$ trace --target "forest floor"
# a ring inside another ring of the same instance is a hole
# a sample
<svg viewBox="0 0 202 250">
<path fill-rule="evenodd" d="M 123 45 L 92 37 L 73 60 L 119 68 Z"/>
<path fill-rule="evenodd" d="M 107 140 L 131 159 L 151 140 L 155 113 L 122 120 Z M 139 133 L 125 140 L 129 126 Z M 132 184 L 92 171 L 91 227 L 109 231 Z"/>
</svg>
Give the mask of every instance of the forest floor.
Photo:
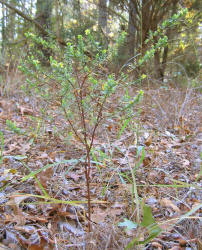
<svg viewBox="0 0 202 250">
<path fill-rule="evenodd" d="M 96 136 L 92 158 L 91 175 L 90 180 L 92 207 L 91 221 L 92 231 L 87 233 L 88 228 L 86 199 L 86 186 L 83 162 L 85 158 L 85 152 L 82 146 L 74 136 L 67 133 L 68 128 L 64 119 L 57 106 L 48 107 L 34 96 L 27 96 L 18 89 L 10 91 L 8 95 L 0 97 L 1 160 L 0 175 L 0 249 L 124 249 L 132 239 L 137 238 L 139 242 L 151 237 L 142 249 L 202 249 L 202 240 L 200 215 L 201 211 L 201 171 L 202 153 L 201 104 L 201 97 L 200 93 L 182 90 L 177 88 L 150 88 L 145 87 L 140 116 L 134 119 L 134 126 L 126 128 L 119 138 L 117 136 L 120 126 L 117 121 L 107 120 L 100 128 L 100 133 Z M 145 153 L 143 161 L 136 170 L 135 179 L 131 176 L 131 171 L 141 160 L 137 156 L 137 150 L 144 147 Z M 156 237 L 152 238 L 149 220 L 157 223 L 162 231 Z M 144 211 L 149 205 L 153 215 L 152 219 L 148 217 L 148 226 Z M 138 197 L 130 190 L 137 184 Z M 130 225 L 129 220 L 134 223 L 130 229 L 126 230 L 126 226 Z M 45 111 L 45 119 L 41 117 L 42 107 Z M 139 208 L 136 206 L 137 200 L 142 201 Z M 121 228 L 119 223 L 123 221 L 127 219 Z"/>
</svg>

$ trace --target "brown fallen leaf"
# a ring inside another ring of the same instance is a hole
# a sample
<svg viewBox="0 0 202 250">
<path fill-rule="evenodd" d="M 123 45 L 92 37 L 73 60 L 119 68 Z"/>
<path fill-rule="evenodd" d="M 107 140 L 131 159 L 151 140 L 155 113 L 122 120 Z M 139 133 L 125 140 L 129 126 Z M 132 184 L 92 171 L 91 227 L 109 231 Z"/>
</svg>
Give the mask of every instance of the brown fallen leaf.
<svg viewBox="0 0 202 250">
<path fill-rule="evenodd" d="M 68 175 L 67 173 L 66 178 L 70 178 L 74 180 L 75 182 L 79 182 L 78 181 L 81 176 L 73 172 L 68 172 Z"/>
<path fill-rule="evenodd" d="M 106 210 L 104 210 L 100 208 L 95 208 L 94 207 L 93 212 L 91 216 L 91 220 L 96 223 L 104 222 L 105 219 L 108 214 L 108 211 Z"/>
<path fill-rule="evenodd" d="M 29 151 L 31 146 L 31 142 L 26 143 L 22 144 L 20 150 L 19 150 L 22 155 L 24 155 Z"/>
<path fill-rule="evenodd" d="M 185 249 L 180 247 L 180 246 L 174 246 L 168 250 L 182 250 Z"/>
<path fill-rule="evenodd" d="M 150 146 L 152 144 L 153 134 L 155 133 L 152 132 L 146 140 L 144 144 L 147 146 Z"/>
<path fill-rule="evenodd" d="M 175 212 L 180 213 L 180 209 L 170 200 L 166 198 L 162 198 L 164 199 L 161 199 L 160 204 L 162 207 L 167 207 L 172 208 Z"/>
<path fill-rule="evenodd" d="M 29 108 L 21 106 L 18 106 L 18 109 L 22 116 L 25 115 L 33 115 L 33 110 Z"/>
<path fill-rule="evenodd" d="M 48 218 L 40 216 L 33 216 L 27 215 L 26 218 L 27 220 L 36 222 L 47 223 L 48 222 Z"/>
<path fill-rule="evenodd" d="M 5 204 L 11 206 L 13 209 L 14 214 L 17 215 L 22 216 L 22 212 L 19 206 L 21 202 L 30 197 L 27 195 L 22 195 L 14 194 L 9 197 L 11 199 Z"/>
<path fill-rule="evenodd" d="M 45 239 L 41 238 L 40 243 L 41 244 L 36 245 L 38 244 L 33 244 L 28 247 L 27 249 L 30 250 L 41 250 L 48 249 L 52 250 L 53 248 L 53 246 L 52 245 L 47 243 L 47 241 Z"/>
<path fill-rule="evenodd" d="M 151 158 L 152 157 L 148 156 L 143 159 L 143 163 L 144 167 L 148 166 L 151 162 Z"/>
<path fill-rule="evenodd" d="M 163 248 L 161 244 L 157 242 L 152 242 L 151 245 L 152 243 L 152 247 L 154 247 L 158 249 L 159 250 L 161 250 Z"/>
<path fill-rule="evenodd" d="M 41 185 L 46 189 L 49 184 L 49 180 L 50 182 L 52 175 L 53 177 L 53 168 L 47 168 L 46 170 L 42 171 L 38 174 L 37 173 L 37 177 Z M 40 187 L 39 188 L 41 191 Z M 38 189 L 37 191 L 39 191 Z"/>
</svg>

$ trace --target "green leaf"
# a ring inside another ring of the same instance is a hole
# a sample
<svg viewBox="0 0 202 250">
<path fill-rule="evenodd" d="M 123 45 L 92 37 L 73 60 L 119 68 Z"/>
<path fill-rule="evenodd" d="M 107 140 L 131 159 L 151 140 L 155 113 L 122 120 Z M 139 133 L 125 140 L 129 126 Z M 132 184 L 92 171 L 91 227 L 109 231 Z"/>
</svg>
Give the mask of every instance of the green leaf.
<svg viewBox="0 0 202 250">
<path fill-rule="evenodd" d="M 151 225 L 155 223 L 155 221 L 153 217 L 151 207 L 147 206 L 144 204 L 143 207 L 143 219 L 141 223 L 141 226 L 146 227 Z"/>
<path fill-rule="evenodd" d="M 150 207 L 143 204 L 143 219 L 140 225 L 140 226 L 144 227 L 149 231 L 149 235 L 145 240 L 141 241 L 140 242 L 139 238 L 135 238 L 127 245 L 126 249 L 128 249 L 133 248 L 134 245 L 144 245 L 148 243 L 152 240 L 157 237 L 162 230 L 161 229 L 155 221 L 154 217 L 153 219 L 152 211 Z"/>
<path fill-rule="evenodd" d="M 126 227 L 128 231 L 129 230 L 137 228 L 138 224 L 131 221 L 127 219 L 124 219 L 124 222 L 121 222 L 117 225 L 121 227 Z"/>
<path fill-rule="evenodd" d="M 6 120 L 6 124 L 9 129 L 14 132 L 18 134 L 24 134 L 24 133 L 21 129 L 16 126 L 15 122 L 9 121 L 11 120 Z"/>
<path fill-rule="evenodd" d="M 130 121 L 132 118 L 133 117 L 131 117 L 127 119 L 124 123 L 120 131 L 119 130 L 118 138 L 119 140 L 121 136 L 127 125 Z"/>
<path fill-rule="evenodd" d="M 12 157 L 14 158 L 12 159 L 19 160 L 27 159 L 27 156 L 25 155 L 17 155 Z"/>
<path fill-rule="evenodd" d="M 0 135 L 1 145 L 0 158 L 3 156 L 3 151 L 4 141 L 4 137 L 2 131 L 0 131 Z"/>
<path fill-rule="evenodd" d="M 0 138 L 1 144 L 0 157 L 0 165 L 2 163 L 3 159 L 3 153 L 4 141 L 4 137 L 2 131 L 0 131 Z"/>
<path fill-rule="evenodd" d="M 139 156 L 142 151 L 141 159 L 140 157 L 140 159 L 136 166 L 135 165 L 134 171 L 141 165 L 145 157 L 145 151 L 143 146 L 139 146 L 137 150 L 137 156 Z"/>
<path fill-rule="evenodd" d="M 150 240 L 152 240 L 158 236 L 161 231 L 161 229 L 156 225 L 154 230 L 150 232 L 150 234 L 145 240 L 141 241 L 140 242 L 138 238 L 134 238 L 127 246 L 125 249 L 128 249 L 133 248 L 134 245 L 144 245 L 150 242 L 152 241 Z"/>
</svg>

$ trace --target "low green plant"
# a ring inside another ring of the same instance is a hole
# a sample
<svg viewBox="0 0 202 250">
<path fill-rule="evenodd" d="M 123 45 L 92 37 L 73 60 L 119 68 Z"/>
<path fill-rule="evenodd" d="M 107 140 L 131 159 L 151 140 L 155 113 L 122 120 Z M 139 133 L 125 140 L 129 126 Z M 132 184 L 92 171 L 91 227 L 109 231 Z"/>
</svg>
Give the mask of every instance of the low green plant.
<svg viewBox="0 0 202 250">
<path fill-rule="evenodd" d="M 134 249 L 134 246 L 140 246 L 144 247 L 146 244 L 150 242 L 159 235 L 164 232 L 163 225 L 168 225 L 166 230 L 168 230 L 174 226 L 181 222 L 185 219 L 198 219 L 201 217 L 197 216 L 191 216 L 202 208 L 202 204 L 193 207 L 190 211 L 183 215 L 173 219 L 160 222 L 157 223 L 153 217 L 151 208 L 143 203 L 142 204 L 142 220 L 138 223 L 132 221 L 127 219 L 124 219 L 124 221 L 119 223 L 118 226 L 127 228 L 126 229 L 126 230 L 130 230 L 132 229 L 139 230 L 140 233 L 141 231 L 141 235 L 142 237 L 144 233 L 148 235 L 144 240 L 140 240 L 140 238 L 136 237 L 127 245 L 125 249 Z"/>
<path fill-rule="evenodd" d="M 148 235 L 148 236 L 145 240 L 141 240 L 137 237 L 132 240 L 127 246 L 126 249 L 130 249 L 134 247 L 134 245 L 144 245 L 148 243 L 153 239 L 159 235 L 162 230 L 156 222 L 152 214 L 152 211 L 150 207 L 144 204 L 144 202 L 142 202 L 142 220 L 137 223 L 127 219 L 124 220 L 124 222 L 120 222 L 118 225 L 121 227 L 126 227 L 127 230 L 135 229 L 138 228 L 141 232 L 141 233 L 145 231 Z"/>
<path fill-rule="evenodd" d="M 110 99 L 117 91 L 123 89 L 123 82 L 124 74 L 121 78 L 116 79 L 114 74 L 108 74 L 104 78 L 100 69 L 106 63 L 111 52 L 101 47 L 95 40 L 90 30 L 86 30 L 86 37 L 78 35 L 78 44 L 76 46 L 68 41 L 65 51 L 64 56 L 58 60 L 57 50 L 50 58 L 50 68 L 45 68 L 33 54 L 30 54 L 20 66 L 21 71 L 25 73 L 28 77 L 27 82 L 27 89 L 41 96 L 49 103 L 56 101 L 60 104 L 60 108 L 63 112 L 68 125 L 76 140 L 83 145 L 86 153 L 86 157 L 83 166 L 85 170 L 86 185 L 87 191 L 89 228 L 90 231 L 91 209 L 90 184 L 91 160 L 91 152 L 98 127 L 105 118 L 115 115 L 116 112 L 121 112 L 127 116 L 128 113 L 132 114 L 132 110 L 144 93 L 140 91 L 135 97 L 128 96 L 127 102 L 123 102 L 124 97 L 120 99 L 121 107 L 117 108 L 113 114 L 108 111 Z M 26 34 L 33 41 L 39 43 L 43 46 L 47 47 L 49 43 L 43 43 L 41 39 L 32 34 Z M 94 52 L 91 58 L 85 53 L 89 49 Z M 51 82 L 54 82 L 54 88 L 50 85 Z M 50 47 L 53 51 L 54 46 Z"/>
<path fill-rule="evenodd" d="M 17 126 L 14 121 L 13 123 L 11 120 L 6 120 L 6 124 L 9 129 L 15 133 L 19 134 L 23 134 L 26 133 L 19 128 Z"/>
<path fill-rule="evenodd" d="M 29 136 L 33 138 L 34 139 L 36 139 L 40 137 L 44 134 L 44 130 L 45 130 L 42 118 L 30 116 L 30 118 L 33 122 L 34 124 L 32 127 L 30 124 L 29 128 L 30 132 L 29 131 Z"/>
<path fill-rule="evenodd" d="M 107 158 L 107 154 L 106 156 L 105 153 L 100 150 L 97 150 L 93 148 L 91 151 L 92 158 L 96 165 L 100 178 L 100 182 L 102 187 L 101 194 L 103 197 L 105 194 L 106 188 L 106 184 L 105 186 L 103 176 L 102 174 L 102 170 L 101 169 L 104 164 L 104 159 Z M 97 152 L 99 155 L 100 160 L 98 160 L 98 158 L 96 154 Z"/>
<path fill-rule="evenodd" d="M 106 74 L 103 78 L 102 67 L 107 64 L 109 58 L 117 56 L 117 49 L 124 41 L 126 36 L 123 32 L 118 40 L 118 44 L 113 47 L 105 49 L 95 40 L 93 34 L 90 30 L 85 30 L 85 36 L 78 35 L 76 45 L 68 42 L 63 54 L 59 49 L 59 46 L 51 41 L 45 41 L 41 38 L 31 33 L 27 33 L 26 36 L 30 41 L 30 47 L 34 48 L 33 44 L 37 44 L 47 49 L 51 49 L 52 53 L 50 57 L 50 68 L 45 67 L 40 61 L 41 54 L 38 50 L 32 52 L 31 48 L 28 56 L 21 63 L 20 70 L 28 76 L 27 83 L 23 88 L 31 92 L 35 91 L 36 94 L 41 96 L 49 103 L 56 101 L 60 104 L 60 108 L 63 112 L 70 129 L 74 135 L 76 140 L 82 144 L 86 153 L 86 158 L 84 164 L 87 191 L 89 228 L 90 231 L 91 204 L 90 189 L 91 153 L 98 128 L 101 123 L 105 118 L 109 117 L 113 118 L 117 113 L 122 115 L 122 126 L 118 134 L 118 139 L 130 123 L 135 114 L 134 113 L 133 107 L 139 103 L 143 95 L 143 91 L 139 91 L 136 96 L 130 96 L 126 88 L 131 84 L 126 82 L 128 76 L 122 73 L 118 78 L 113 74 Z M 152 45 L 150 50 L 146 51 L 145 55 L 137 60 L 138 66 L 142 65 L 152 57 L 159 48 L 167 45 L 167 36 L 160 36 L 156 44 Z M 121 96 L 113 112 L 108 111 L 109 109 L 110 98 L 118 91 L 124 89 L 125 94 Z M 134 183 L 133 188 L 136 199 L 136 204 L 138 204 L 137 188 Z M 155 34 L 151 33 L 148 41 L 152 41 L 153 37 L 160 34 L 160 30 Z M 9 126 L 18 133 L 21 132 L 11 122 Z M 132 182 L 135 183 L 135 170 L 131 170 L 132 176 Z M 142 149 L 142 157 L 140 160 L 140 164 L 144 157 L 144 149 Z M 140 78 L 144 80 L 147 76 L 143 74 Z M 167 27 L 169 22 L 162 26 Z M 132 69 L 137 65 L 131 65 Z"/>
</svg>

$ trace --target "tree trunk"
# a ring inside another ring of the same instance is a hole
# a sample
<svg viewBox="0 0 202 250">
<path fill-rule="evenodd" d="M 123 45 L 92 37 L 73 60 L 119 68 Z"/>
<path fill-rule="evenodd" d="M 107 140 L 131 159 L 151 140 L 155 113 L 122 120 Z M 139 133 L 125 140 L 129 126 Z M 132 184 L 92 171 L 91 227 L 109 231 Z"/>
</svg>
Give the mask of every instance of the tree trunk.
<svg viewBox="0 0 202 250">
<path fill-rule="evenodd" d="M 29 21 L 30 22 L 34 23 L 34 24 L 40 31 L 44 33 L 44 35 L 48 35 L 48 33 L 38 22 L 27 15 L 21 11 L 16 8 L 16 7 L 11 4 L 10 4 L 4 0 L 0 0 L 0 4 L 1 3 L 10 9 L 14 10 L 15 12 L 23 18 Z"/>
<path fill-rule="evenodd" d="M 72 0 L 73 2 L 73 11 L 76 18 L 77 19 L 80 21 L 81 21 L 81 11 L 80 0 Z"/>
<path fill-rule="evenodd" d="M 52 10 L 53 5 L 52 4 L 52 0 L 45 0 L 47 1 L 41 0 L 37 0 L 36 7 L 37 9 L 36 14 L 36 18 L 35 18 L 40 25 L 46 30 L 51 30 L 52 26 L 51 24 Z M 51 50 L 43 47 L 42 45 L 39 45 L 38 48 L 39 49 L 43 52 L 44 58 L 41 58 L 41 63 L 48 66 L 49 64 L 49 59 L 51 54 Z M 45 40 L 49 39 L 47 38 L 49 37 L 45 35 L 44 32 L 39 32 L 39 35 Z"/>
<path fill-rule="evenodd" d="M 132 0 L 130 0 L 129 5 L 129 14 L 128 31 L 127 41 L 128 49 L 128 59 L 134 57 L 135 49 L 136 43 L 135 45 L 136 29 L 135 24 L 135 20 L 137 16 L 136 10 L 134 4 Z"/>
<path fill-rule="evenodd" d="M 165 74 L 166 66 L 168 55 L 168 45 L 161 49 L 161 52 L 159 51 L 156 52 L 154 58 L 155 72 L 155 76 L 157 80 L 163 81 L 164 79 Z M 177 9 L 176 6 L 178 2 L 178 0 L 173 0 L 172 4 L 171 15 L 174 15 Z M 166 33 L 166 35 L 168 38 L 168 40 L 171 36 L 171 31 L 169 28 Z M 157 28 L 157 24 L 156 23 L 155 29 Z M 162 58 L 161 56 L 162 53 Z"/>
<path fill-rule="evenodd" d="M 23 18 L 28 21 L 35 25 L 35 26 L 40 32 L 41 34 L 42 32 L 43 36 L 49 37 L 51 33 L 50 30 L 48 31 L 39 23 L 34 19 L 33 19 L 29 16 L 27 15 L 23 12 L 18 9 L 11 4 L 10 4 L 4 0 L 0 0 L 0 4 L 1 3 L 6 6 L 6 7 L 15 11 L 15 13 L 16 13 Z M 56 36 L 53 34 L 52 38 L 56 38 L 57 41 L 61 44 L 61 45 L 66 46 L 66 42 L 61 39 L 59 40 L 58 41 Z"/>
<path fill-rule="evenodd" d="M 58 0 L 55 0 L 55 5 L 56 19 L 56 36 L 59 41 L 60 38 L 60 20 L 59 11 Z"/>
<path fill-rule="evenodd" d="M 104 30 L 107 26 L 107 0 L 99 0 L 99 11 L 98 24 L 100 28 Z"/>
<path fill-rule="evenodd" d="M 135 51 L 136 43 L 135 44 L 136 36 L 136 26 L 135 21 L 137 16 L 136 15 L 136 8 L 135 8 L 133 0 L 130 0 L 129 5 L 129 19 L 128 24 L 127 35 L 125 43 L 120 46 L 118 50 L 118 68 L 122 67 L 125 64 L 127 64 L 133 61 L 132 59 L 133 59 Z"/>
<path fill-rule="evenodd" d="M 4 66 L 5 62 L 5 45 L 6 41 L 5 30 L 5 8 L 3 4 L 2 5 L 2 9 L 1 7 L 2 11 L 2 18 L 1 23 L 2 27 L 1 31 L 2 39 L 1 54 L 1 62 Z"/>
<path fill-rule="evenodd" d="M 13 42 L 15 34 L 15 18 L 16 14 L 14 10 L 10 9 L 8 9 L 7 18 L 6 33 L 7 39 L 12 42 Z M 11 3 L 14 7 L 16 5 L 16 1 L 14 0 L 10 1 L 10 5 Z"/>
<path fill-rule="evenodd" d="M 37 0 L 36 7 L 37 11 L 36 12 L 36 18 L 35 18 L 41 26 L 45 29 L 51 30 L 51 24 L 52 8 L 53 7 L 52 2 L 54 1 L 50 0 L 45 0 L 47 1 L 41 0 Z"/>
</svg>

